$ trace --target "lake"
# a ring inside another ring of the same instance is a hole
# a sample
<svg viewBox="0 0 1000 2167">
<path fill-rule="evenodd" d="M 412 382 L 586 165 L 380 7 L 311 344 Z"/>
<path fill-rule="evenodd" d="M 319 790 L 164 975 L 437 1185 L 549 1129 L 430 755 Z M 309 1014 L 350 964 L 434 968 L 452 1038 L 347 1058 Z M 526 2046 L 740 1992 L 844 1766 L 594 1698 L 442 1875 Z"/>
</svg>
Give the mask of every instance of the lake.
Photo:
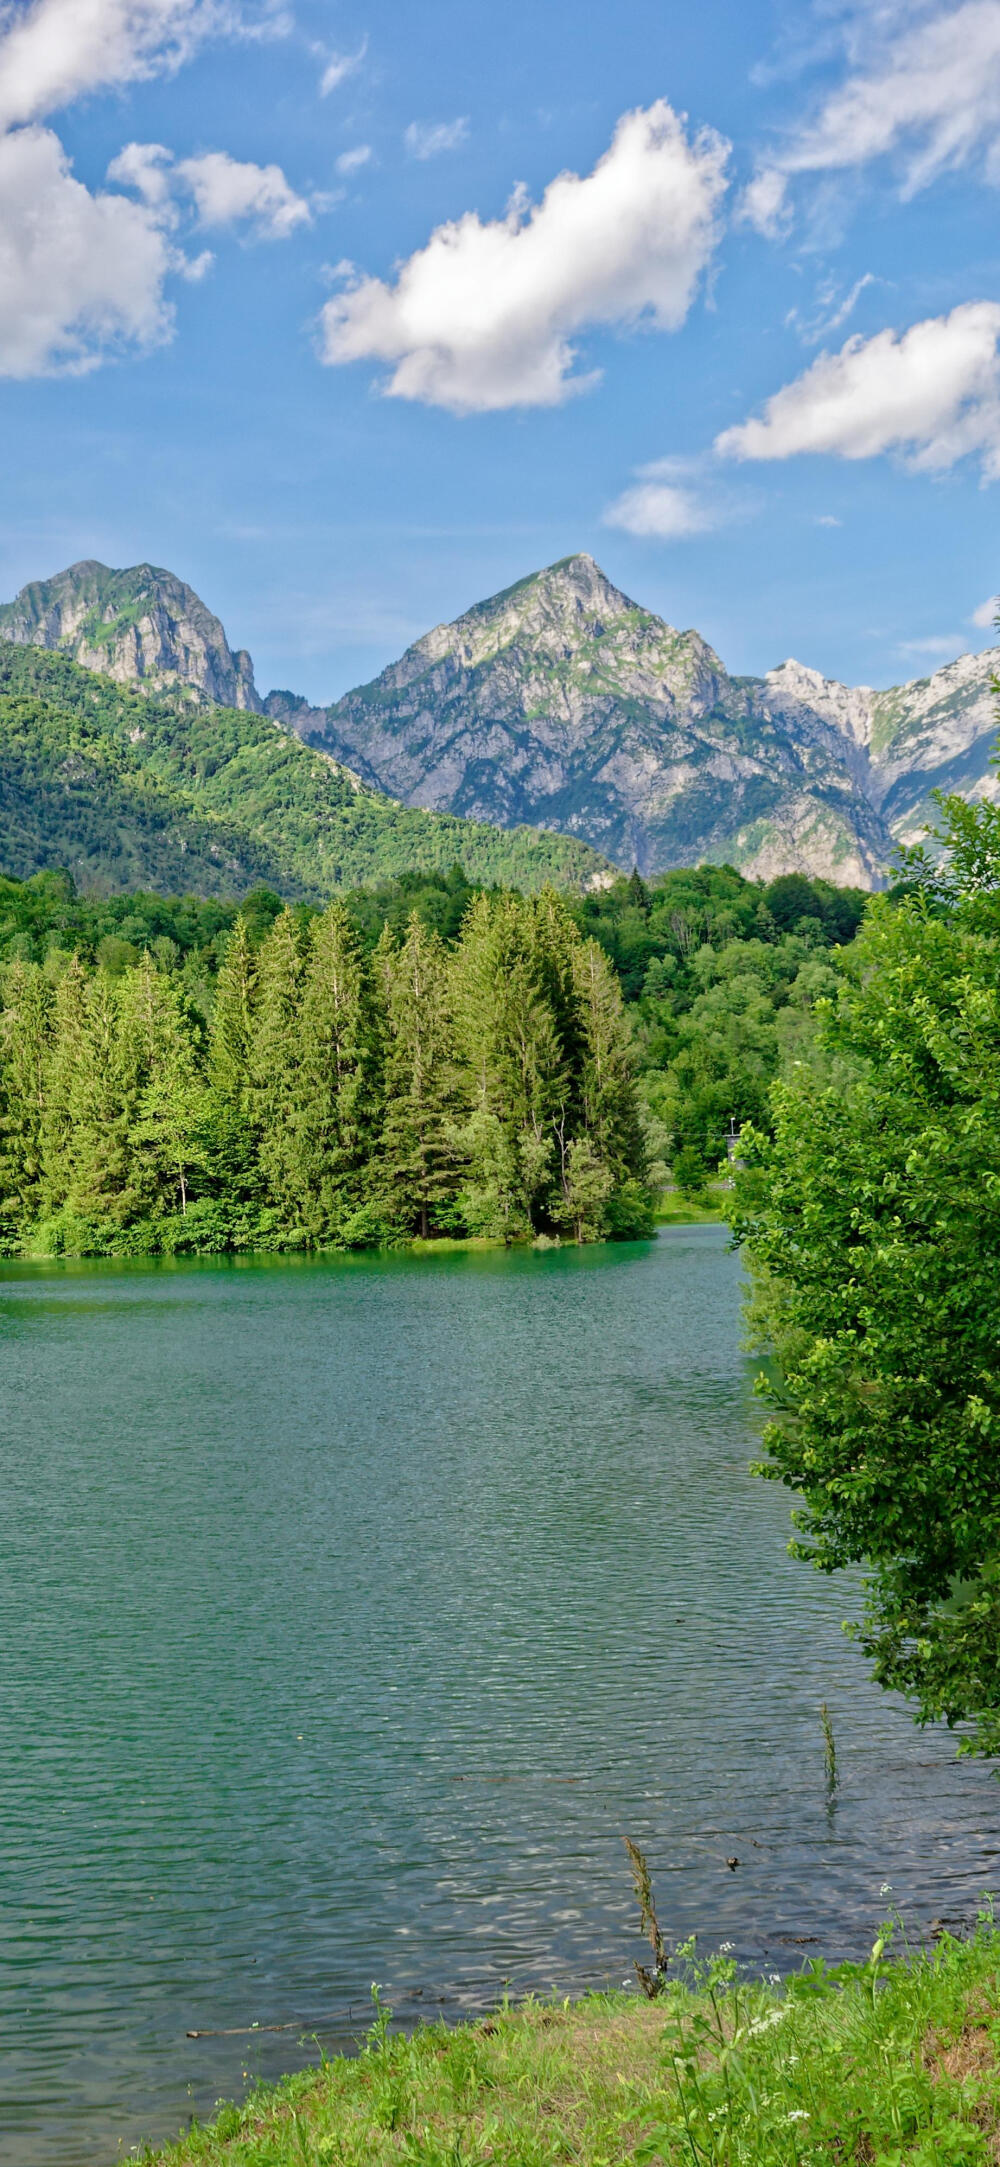
<svg viewBox="0 0 1000 2167">
<path fill-rule="evenodd" d="M 4 1957 L 0 2007 L 0 2156 L 13 2167 L 94 2167 L 287 2067 L 359 2034 L 373 1978 L 405 2022 L 482 2007 L 499 1994 L 624 1982 L 639 1954 L 622 1833 L 647 1848 L 664 1930 L 732 1944 L 764 1970 L 868 1949 L 889 1882 L 908 1919 L 967 1918 L 997 1875 L 997 1783 L 873 1689 L 839 1626 L 854 1593 L 787 1559 L 788 1495 L 747 1476 L 755 1420 L 739 1319 L 739 1267 L 720 1228 L 673 1229 L 654 1243 L 534 1253 L 0 1267 L 3 1510 L 0 1525 L 0 1883 Z M 818 1706 L 832 1710 L 843 1781 L 828 1799 Z"/>
</svg>

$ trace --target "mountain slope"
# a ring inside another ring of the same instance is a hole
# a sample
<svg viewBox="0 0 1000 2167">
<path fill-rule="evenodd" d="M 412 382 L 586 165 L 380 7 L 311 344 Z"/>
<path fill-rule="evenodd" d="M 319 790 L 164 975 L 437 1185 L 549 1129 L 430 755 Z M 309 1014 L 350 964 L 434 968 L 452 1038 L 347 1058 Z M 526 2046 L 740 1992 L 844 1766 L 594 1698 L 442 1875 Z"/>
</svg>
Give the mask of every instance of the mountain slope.
<svg viewBox="0 0 1000 2167">
<path fill-rule="evenodd" d="M 791 661 L 762 679 L 731 677 L 698 632 L 676 630 L 616 590 L 590 557 L 577 555 L 529 578 L 426 635 L 375 680 L 326 709 L 311 709 L 284 694 L 271 694 L 264 705 L 281 723 L 354 765 L 369 783 L 392 790 L 402 801 L 502 822 L 528 819 L 588 838 L 620 864 L 651 872 L 701 858 L 728 861 L 765 878 L 790 868 L 872 886 L 883 878 L 896 839 L 923 825 L 928 788 L 955 775 L 989 792 L 988 755 L 996 727 L 989 685 L 997 655 L 964 656 L 932 679 L 883 693 L 843 687 Z"/>
<path fill-rule="evenodd" d="M 623 867 L 649 872 L 708 859 L 766 878 L 795 869 L 848 884 L 880 885 L 897 843 L 919 836 L 933 812 L 928 793 L 938 786 L 990 797 L 1000 794 L 990 759 L 997 728 L 991 684 L 999 653 L 963 656 L 931 677 L 883 691 L 841 685 L 792 660 L 760 678 L 733 677 L 697 631 L 679 631 L 617 590 L 588 556 L 577 555 L 537 573 L 425 635 L 376 679 L 328 707 L 312 707 L 289 692 L 258 696 L 248 655 L 230 651 L 224 629 L 189 586 L 153 566 L 116 573 L 89 561 L 27 589 L 0 612 L 0 635 L 34 649 L 58 649 L 115 681 L 174 696 L 175 741 L 182 698 L 192 716 L 209 704 L 261 714 L 353 772 L 368 791 L 398 799 L 382 849 L 402 845 L 401 806 L 512 830 L 525 822 L 589 844 Z M 271 847 L 244 752 L 242 766 L 227 757 L 216 811 L 242 819 L 234 792 L 249 790 L 248 810 L 265 828 L 253 831 Z M 584 861 L 564 859 L 558 878 L 584 878 Z M 406 847 L 436 849 L 426 830 L 412 830 Z M 199 789 L 211 796 L 211 776 L 201 763 Z M 497 845 L 483 841 L 479 853 L 495 864 Z M 275 799 L 267 820 L 290 818 Z"/>
<path fill-rule="evenodd" d="M 0 870 L 23 879 L 43 867 L 64 866 L 81 887 L 106 892 L 137 885 L 212 895 L 242 894 L 263 880 L 291 896 L 321 897 L 411 869 L 444 871 L 457 860 L 471 879 L 537 888 L 548 880 L 579 889 L 607 877 L 606 863 L 585 844 L 521 827 L 512 833 L 402 806 L 363 787 L 349 771 L 252 713 L 203 706 L 179 695 L 144 695 L 126 691 L 58 654 L 0 642 Z"/>
<path fill-rule="evenodd" d="M 47 580 L 28 584 L 10 604 L 0 606 L 0 639 L 57 651 L 121 684 L 140 684 L 153 692 L 183 687 L 217 705 L 259 713 L 263 707 L 254 684 L 251 660 L 245 650 L 231 651 L 222 625 L 190 587 L 169 572 L 146 564 L 117 572 L 93 560 L 85 560 Z"/>
</svg>

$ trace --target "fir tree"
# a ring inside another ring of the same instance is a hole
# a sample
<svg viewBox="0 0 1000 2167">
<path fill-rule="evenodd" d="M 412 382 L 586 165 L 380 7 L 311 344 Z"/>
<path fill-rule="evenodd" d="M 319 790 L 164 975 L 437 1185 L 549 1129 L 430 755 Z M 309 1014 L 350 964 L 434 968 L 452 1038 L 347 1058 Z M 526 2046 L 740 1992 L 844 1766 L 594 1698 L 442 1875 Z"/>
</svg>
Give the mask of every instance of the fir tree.
<svg viewBox="0 0 1000 2167">
<path fill-rule="evenodd" d="M 456 1017 L 470 1117 L 462 1139 L 470 1160 L 469 1209 L 478 1228 L 512 1238 L 543 1222 L 553 1178 L 554 1120 L 565 1101 L 569 1078 L 552 1007 L 544 991 L 542 966 L 532 909 L 518 897 L 506 895 L 494 900 L 479 895 L 468 912 L 456 960 Z"/>
<path fill-rule="evenodd" d="M 3 1010 L 0 1016 L 0 1247 L 15 1248 L 37 1216 L 41 1193 L 44 1084 L 51 1020 L 52 988 L 43 970 L 35 964 L 16 959 L 6 972 Z"/>
<path fill-rule="evenodd" d="M 130 1078 L 134 1108 L 128 1138 L 128 1174 L 126 1194 L 130 1219 L 158 1218 L 178 1210 L 186 1217 L 190 1184 L 204 1166 L 203 1126 L 206 1108 L 205 1084 L 199 1069 L 194 1019 L 178 988 L 156 970 L 147 952 L 138 968 L 125 978 L 118 998 L 122 1049 L 131 1049 L 123 1064 Z"/>
<path fill-rule="evenodd" d="M 248 1066 L 248 1107 L 257 1144 L 261 1171 L 272 1199 L 285 1212 L 296 1185 L 299 1116 L 300 1012 L 304 971 L 300 920 L 290 908 L 284 910 L 263 944 L 258 957 L 255 1010 Z"/>
<path fill-rule="evenodd" d="M 336 903 L 312 922 L 300 1013 L 294 1161 L 289 1169 L 290 1185 L 309 1239 L 320 1242 L 354 1237 L 353 1221 L 370 1201 L 369 1166 L 381 1119 L 381 1031 L 374 989 L 351 921 Z"/>
<path fill-rule="evenodd" d="M 413 913 L 401 949 L 383 938 L 376 953 L 376 972 L 384 987 L 387 1016 L 386 1106 L 382 1136 L 380 1175 L 392 1221 L 406 1232 L 418 1232 L 425 1240 L 453 1203 L 458 1188 L 460 1157 L 455 1136 L 459 1106 L 447 956 L 442 940 Z"/>
</svg>

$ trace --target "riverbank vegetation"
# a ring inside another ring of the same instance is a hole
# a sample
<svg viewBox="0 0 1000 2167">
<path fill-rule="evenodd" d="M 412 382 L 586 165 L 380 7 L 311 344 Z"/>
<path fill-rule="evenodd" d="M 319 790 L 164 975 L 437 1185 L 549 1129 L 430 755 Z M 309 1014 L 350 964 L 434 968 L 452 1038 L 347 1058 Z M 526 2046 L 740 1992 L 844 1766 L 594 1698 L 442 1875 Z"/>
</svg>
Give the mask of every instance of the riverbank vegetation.
<svg viewBox="0 0 1000 2167">
<path fill-rule="evenodd" d="M 0 1046 L 0 1212 L 6 1249 L 37 1254 L 128 1254 L 364 1244 L 436 1233 L 515 1239 L 547 1234 L 582 1240 L 651 1230 L 644 1143 L 619 983 L 600 945 L 583 939 L 565 905 L 551 889 L 529 900 L 512 893 L 474 896 L 451 948 L 414 913 L 400 934 L 387 925 L 369 952 L 342 905 L 313 913 L 281 908 L 256 944 L 249 915 L 238 916 L 226 938 L 207 1017 L 192 997 L 183 973 L 151 943 L 125 962 L 101 940 L 92 963 L 77 952 L 38 963 L 15 954 L 7 966 Z"/>
<path fill-rule="evenodd" d="M 738 1230 L 754 1276 L 758 1333 L 778 1360 L 768 1391 L 776 1416 L 766 1430 L 764 1471 L 799 1494 L 794 1550 L 827 1573 L 857 1562 L 867 1570 L 867 1604 L 859 1635 L 879 1683 L 908 1695 L 919 1722 L 942 1718 L 964 1728 L 964 1749 L 1000 1752 L 1000 1344 L 996 1319 L 1000 1274 L 1000 810 L 945 799 L 940 859 L 911 858 L 909 892 L 873 902 L 824 1013 L 819 1050 L 772 1091 L 771 1122 L 743 1135 L 746 1158 Z"/>
<path fill-rule="evenodd" d="M 652 2003 L 624 1993 L 510 2010 L 452 2029 L 433 2024 L 408 2037 L 395 2036 L 379 2013 L 358 2058 L 336 2057 L 220 2111 L 213 2128 L 193 2128 L 176 2147 L 155 2156 L 161 2167 L 420 2167 L 614 2167 L 636 2160 L 650 2167 L 950 2167 L 986 2167 L 1000 2152 L 1000 1938 L 986 1921 L 968 1942 L 945 1937 L 934 1949 L 889 1962 L 882 1934 L 867 1965 L 827 1968 L 817 1962 L 786 1982 L 744 1982 L 724 1954 L 699 1969 L 688 1951 L 680 1980 Z"/>
<path fill-rule="evenodd" d="M 320 909 L 259 887 L 240 903 L 150 894 L 80 895 L 64 872 L 0 880 L 0 1239 L 8 1251 L 121 1253 L 405 1239 L 407 1235 L 506 1238 L 648 1232 L 652 1196 L 664 1190 L 663 1216 L 687 1220 L 719 1215 L 711 1183 L 731 1121 L 766 1120 L 770 1083 L 809 1037 L 816 1000 L 836 986 L 832 949 L 853 937 L 867 898 L 789 876 L 762 887 L 727 868 L 699 867 L 646 884 L 636 876 L 582 899 L 524 899 L 515 891 L 478 889 L 457 865 L 447 874 L 417 872 L 348 893 L 337 907 L 338 941 L 356 982 L 346 1064 L 318 1158 L 309 1095 L 319 1089 L 319 1051 L 306 1052 L 318 964 Z M 612 1029 L 615 1075 L 598 1090 L 618 1103 L 611 1125 L 595 1110 L 586 1035 Z M 491 1075 L 475 1082 L 474 1014 L 490 970 L 497 972 L 486 1038 Z M 244 1008 L 239 1076 L 225 1054 L 233 999 Z M 498 1051 L 521 1001 L 526 1037 L 520 1054 Z M 400 970 L 419 969 L 420 998 L 399 992 Z M 414 1090 L 430 1127 L 414 1142 Z"/>
</svg>

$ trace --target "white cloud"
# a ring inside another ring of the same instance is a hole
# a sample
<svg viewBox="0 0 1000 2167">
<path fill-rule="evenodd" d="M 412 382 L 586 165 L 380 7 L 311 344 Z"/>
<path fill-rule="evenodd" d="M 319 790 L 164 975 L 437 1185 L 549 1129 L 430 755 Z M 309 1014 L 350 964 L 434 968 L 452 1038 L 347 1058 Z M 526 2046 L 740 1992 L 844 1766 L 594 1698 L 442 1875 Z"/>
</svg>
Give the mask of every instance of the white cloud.
<svg viewBox="0 0 1000 2167">
<path fill-rule="evenodd" d="M 129 343 L 145 348 L 168 336 L 172 317 L 163 297 L 164 280 L 175 261 L 156 208 L 110 192 L 92 194 L 73 177 L 63 146 L 51 131 L 34 125 L 0 137 L 0 375 L 23 378 L 45 373 L 79 372 L 95 365 L 105 347 Z"/>
<path fill-rule="evenodd" d="M 746 460 L 783 459 L 803 453 L 827 453 L 850 459 L 868 458 L 893 450 L 904 453 L 916 468 L 943 471 L 967 455 L 978 455 L 988 478 L 1000 477 L 1000 303 L 975 301 L 955 308 L 949 315 L 919 322 L 898 335 L 889 329 L 869 339 L 850 338 L 837 354 L 822 353 L 805 373 L 769 398 L 762 414 L 720 434 L 714 447 L 723 456 Z"/>
<path fill-rule="evenodd" d="M 596 379 L 574 375 L 573 336 L 587 325 L 648 323 L 663 330 L 682 324 L 716 242 L 728 147 L 712 130 L 688 138 L 682 121 L 663 100 L 650 107 L 623 115 L 610 147 L 589 176 L 561 173 L 534 208 L 518 190 L 505 218 L 483 223 L 474 211 L 435 230 L 427 244 L 404 263 L 393 283 L 364 275 L 322 310 L 323 359 L 332 366 L 369 358 L 392 364 L 387 393 L 466 412 L 558 404 Z"/>
<path fill-rule="evenodd" d="M 5 8 L 3 34 L 0 38 L 0 128 L 31 120 L 103 86 L 117 86 L 178 67 L 209 34 L 239 27 L 239 12 L 225 0 L 37 0 L 14 16 Z"/>
<path fill-rule="evenodd" d="M 366 36 L 354 54 L 334 54 L 328 60 L 320 81 L 320 95 L 325 98 L 361 66 L 366 54 L 368 41 Z"/>
<path fill-rule="evenodd" d="M 815 515 L 814 523 L 822 527 L 835 529 L 841 527 L 843 523 L 841 519 L 834 515 Z"/>
<path fill-rule="evenodd" d="M 164 145 L 131 143 L 114 159 L 108 169 L 108 179 L 136 190 L 147 204 L 157 209 L 162 225 L 178 224 L 177 193 L 190 195 L 201 227 L 224 227 L 245 220 L 252 221 L 258 239 L 284 239 L 301 224 L 311 223 L 312 206 L 292 189 L 280 167 L 274 164 L 265 167 L 232 159 L 226 152 L 209 152 L 174 163 L 173 154 Z M 192 265 L 185 265 L 186 275 L 192 276 Z"/>
<path fill-rule="evenodd" d="M 419 160 L 427 160 L 435 156 L 458 148 L 468 140 L 469 122 L 467 117 L 461 117 L 447 123 L 429 124 L 413 122 L 405 129 L 404 142 L 408 153 Z"/>
<path fill-rule="evenodd" d="M 966 164 L 982 152 L 989 179 L 1000 180 L 1000 0 L 963 0 L 961 5 L 936 6 L 929 19 L 914 22 L 912 8 L 902 12 L 903 30 L 897 31 L 898 11 L 882 7 L 860 12 L 867 51 L 861 63 L 826 101 L 813 122 L 800 128 L 778 154 L 763 165 L 742 198 L 741 214 L 762 232 L 774 236 L 788 223 L 788 187 L 793 176 L 846 171 L 892 153 L 898 158 L 903 196 L 910 197 L 943 172 Z"/>
<path fill-rule="evenodd" d="M 992 629 L 996 623 L 1000 606 L 1000 595 L 991 595 L 972 612 L 969 620 L 970 624 L 979 629 Z"/>
<path fill-rule="evenodd" d="M 857 279 L 846 293 L 841 293 L 833 279 L 825 279 L 820 282 L 812 312 L 807 314 L 794 307 L 785 318 L 786 325 L 796 330 L 804 345 L 817 344 L 841 328 L 853 312 L 863 292 L 871 286 L 882 283 L 873 273 L 865 273 Z"/>
<path fill-rule="evenodd" d="M 175 169 L 179 180 L 192 193 L 200 225 L 207 227 L 225 226 L 245 219 L 252 220 L 257 236 L 268 239 L 285 239 L 300 225 L 311 223 L 312 213 L 309 204 L 292 189 L 280 167 L 273 163 L 265 167 L 232 159 L 227 153 L 215 151 L 180 161 Z"/>
<path fill-rule="evenodd" d="M 664 459 L 639 468 L 637 480 L 603 513 L 603 523 L 642 538 L 675 539 L 709 531 L 719 523 L 716 514 L 692 488 L 677 480 L 678 475 L 691 470 L 691 463 L 674 459 Z"/>
<path fill-rule="evenodd" d="M 371 161 L 373 154 L 371 145 L 359 145 L 341 154 L 336 161 L 337 172 L 345 176 L 359 170 Z"/>
</svg>

